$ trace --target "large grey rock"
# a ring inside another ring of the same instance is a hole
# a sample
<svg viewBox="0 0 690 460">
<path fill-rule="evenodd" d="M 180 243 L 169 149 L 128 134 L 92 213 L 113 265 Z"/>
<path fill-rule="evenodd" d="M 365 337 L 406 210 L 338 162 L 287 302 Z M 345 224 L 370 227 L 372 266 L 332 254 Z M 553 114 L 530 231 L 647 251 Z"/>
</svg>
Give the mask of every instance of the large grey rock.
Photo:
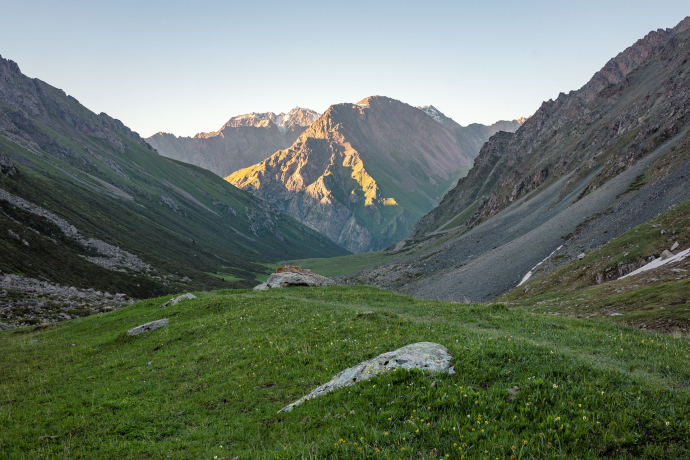
<svg viewBox="0 0 690 460">
<path fill-rule="evenodd" d="M 360 381 L 368 379 L 378 374 L 393 371 L 397 369 L 419 369 L 434 372 L 445 372 L 451 374 L 456 373 L 450 363 L 452 356 L 446 348 L 440 344 L 428 342 L 420 342 L 403 347 L 391 352 L 388 352 L 344 370 L 339 373 L 329 382 L 315 389 L 307 395 L 282 409 L 278 412 L 286 412 L 308 400 L 321 396 L 334 390 L 352 385 Z"/>
<path fill-rule="evenodd" d="M 168 319 L 160 319 L 162 320 L 153 321 L 139 326 L 132 329 L 127 332 L 127 335 L 132 336 L 138 335 L 142 333 L 148 332 L 168 325 L 169 322 Z"/>
<path fill-rule="evenodd" d="M 3 323 L 0 322 L 0 331 L 5 330 L 9 330 L 14 328 L 14 326 Z"/>
<path fill-rule="evenodd" d="M 255 291 L 273 289 L 277 289 L 289 286 L 328 286 L 336 284 L 329 278 L 316 274 L 311 271 L 294 266 L 285 266 L 277 268 L 276 273 L 271 274 L 268 280 L 254 288 Z"/>
<path fill-rule="evenodd" d="M 671 252 L 667 250 L 664 250 L 661 254 L 661 259 L 664 260 L 671 258 L 674 254 Z"/>
<path fill-rule="evenodd" d="M 175 298 L 171 299 L 160 306 L 160 308 L 175 305 L 180 302 L 184 300 L 189 300 L 197 298 L 196 296 L 191 293 L 186 293 L 186 294 L 179 296 Z"/>
</svg>

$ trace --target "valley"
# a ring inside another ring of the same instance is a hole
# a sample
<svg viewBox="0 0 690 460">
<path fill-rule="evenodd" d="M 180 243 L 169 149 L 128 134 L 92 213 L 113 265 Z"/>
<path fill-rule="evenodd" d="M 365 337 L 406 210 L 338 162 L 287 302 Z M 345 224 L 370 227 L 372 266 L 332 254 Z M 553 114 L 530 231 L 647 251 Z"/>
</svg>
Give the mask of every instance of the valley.
<svg viewBox="0 0 690 460">
<path fill-rule="evenodd" d="M 61 89 L 24 74 L 17 63 L 0 55 L 0 453 L 7 459 L 170 459 L 239 460 L 300 459 L 690 459 L 690 16 L 671 28 L 652 30 L 580 80 L 581 87 L 542 102 L 531 116 L 462 125 L 433 105 L 415 105 L 382 95 L 332 104 L 356 94 L 375 94 L 379 72 L 390 76 L 384 87 L 415 101 L 443 94 L 435 104 L 474 122 L 494 115 L 501 86 L 524 74 L 519 87 L 526 92 L 567 69 L 542 69 L 542 74 L 519 73 L 549 50 L 549 63 L 566 53 L 576 67 L 609 32 L 577 25 L 579 42 L 566 49 L 567 34 L 537 47 L 528 33 L 519 34 L 519 49 L 505 55 L 506 32 L 451 46 L 463 29 L 452 15 L 452 41 L 429 23 L 432 38 L 412 37 L 401 22 L 367 10 L 358 23 L 315 39 L 320 22 L 344 24 L 344 12 L 298 11 L 311 22 L 297 52 L 285 50 L 300 21 L 280 8 L 282 34 L 265 33 L 270 22 L 248 20 L 253 3 L 240 7 L 214 4 L 212 16 L 226 15 L 213 32 L 223 52 L 194 45 L 194 20 L 186 16 L 174 42 L 186 66 L 160 67 L 167 43 L 136 39 L 146 54 L 132 75 L 118 75 L 118 86 L 166 68 L 130 102 L 144 108 L 149 97 L 160 102 L 154 129 L 200 126 L 221 113 L 234 115 L 217 130 L 186 137 L 160 131 L 145 139 L 119 119 L 93 111 Z M 72 74 L 91 102 L 122 88 L 91 88 Z M 196 108 L 194 121 L 163 113 L 182 103 Z M 269 107 L 294 107 L 298 96 L 320 112 L 298 106 L 287 112 L 248 112 Z M 445 50 L 472 51 L 481 47 L 481 61 L 465 61 Z M 444 75 L 434 74 L 434 55 L 454 64 Z M 177 9 L 146 16 L 150 28 Z M 186 92 L 176 84 L 178 76 L 198 83 Z M 561 11 L 559 27 L 582 20 Z M 247 109 L 246 88 L 259 88 Z M 207 9 L 194 7 L 199 16 L 212 23 Z M 122 66 L 122 56 L 111 51 L 107 58 Z M 491 10 L 496 30 L 506 24 Z M 518 106 L 502 98 L 501 111 Z M 328 68 L 326 79 L 310 61 Z M 399 45 L 406 59 L 390 57 Z M 70 74 L 65 59 L 57 70 Z"/>
</svg>

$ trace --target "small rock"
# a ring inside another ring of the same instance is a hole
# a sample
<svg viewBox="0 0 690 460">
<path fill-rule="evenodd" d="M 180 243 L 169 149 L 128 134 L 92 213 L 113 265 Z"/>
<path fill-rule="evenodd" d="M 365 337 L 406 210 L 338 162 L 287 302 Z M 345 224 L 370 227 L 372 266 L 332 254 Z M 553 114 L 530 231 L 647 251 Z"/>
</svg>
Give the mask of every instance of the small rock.
<svg viewBox="0 0 690 460">
<path fill-rule="evenodd" d="M 151 362 L 149 362 L 148 361 L 147 366 L 149 366 L 153 363 Z"/>
<path fill-rule="evenodd" d="M 323 395 L 337 389 L 352 385 L 362 380 L 366 380 L 378 374 L 393 371 L 397 369 L 419 369 L 434 372 L 445 372 L 449 374 L 455 374 L 455 370 L 450 364 L 452 356 L 446 348 L 439 344 L 427 342 L 421 342 L 406 346 L 394 351 L 385 353 L 340 372 L 329 382 L 315 389 L 307 395 L 282 409 L 278 412 L 287 412 L 306 401 Z"/>
<path fill-rule="evenodd" d="M 674 254 L 667 250 L 664 250 L 661 254 L 661 259 L 664 260 L 668 259 L 674 256 Z"/>
<path fill-rule="evenodd" d="M 652 228 L 657 228 L 661 226 L 658 224 L 654 224 L 656 225 L 652 225 Z"/>
<path fill-rule="evenodd" d="M 160 319 L 162 320 L 153 321 L 139 326 L 132 329 L 127 332 L 127 335 L 132 336 L 138 335 L 142 333 L 148 332 L 168 325 L 169 321 L 168 319 Z"/>
<path fill-rule="evenodd" d="M 623 314 L 619 313 L 610 313 L 610 314 L 606 316 L 623 316 Z"/>
<path fill-rule="evenodd" d="M 186 294 L 179 296 L 168 301 L 161 305 L 159 308 L 175 305 L 180 302 L 184 300 L 189 300 L 197 298 L 196 296 L 191 293 L 186 293 Z"/>
<path fill-rule="evenodd" d="M 73 343 L 72 346 L 76 346 L 77 345 Z"/>
<path fill-rule="evenodd" d="M 283 288 L 289 286 L 328 286 L 336 284 L 330 279 L 312 272 L 309 270 L 304 270 L 295 266 L 281 266 L 272 274 L 266 282 L 260 284 L 253 289 L 256 291 Z"/>
<path fill-rule="evenodd" d="M 436 381 L 434 381 L 430 386 L 430 388 L 434 388 L 436 385 Z"/>
<path fill-rule="evenodd" d="M 510 395 L 508 398 L 510 400 L 514 400 L 520 390 L 518 386 L 515 386 L 515 387 L 507 389 L 507 390 Z"/>
<path fill-rule="evenodd" d="M 32 340 L 28 343 L 33 344 L 41 343 L 40 342 L 40 340 Z"/>
<path fill-rule="evenodd" d="M 661 230 L 660 234 L 663 235 L 667 232 L 665 230 Z"/>
<path fill-rule="evenodd" d="M 583 260 L 586 256 L 586 254 L 584 253 L 582 253 L 578 255 L 578 260 Z"/>
<path fill-rule="evenodd" d="M 63 312 L 61 312 L 58 316 L 59 319 L 64 320 L 68 320 L 72 319 L 71 316 Z"/>
<path fill-rule="evenodd" d="M 674 251 L 675 250 L 679 247 L 679 243 L 678 242 L 674 242 L 674 243 L 670 249 L 670 251 Z"/>
</svg>

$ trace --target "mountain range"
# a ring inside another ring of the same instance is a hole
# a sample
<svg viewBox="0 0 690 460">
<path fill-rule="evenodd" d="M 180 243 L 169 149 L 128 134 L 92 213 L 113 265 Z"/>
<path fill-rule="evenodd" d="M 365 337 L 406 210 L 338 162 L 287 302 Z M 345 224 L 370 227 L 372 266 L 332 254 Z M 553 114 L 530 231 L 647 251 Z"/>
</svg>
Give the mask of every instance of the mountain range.
<svg viewBox="0 0 690 460">
<path fill-rule="evenodd" d="M 218 131 L 198 134 L 193 137 L 178 137 L 172 134 L 159 132 L 145 139 L 151 145 L 162 155 L 207 169 L 222 177 L 261 161 L 277 151 L 289 147 L 319 116 L 318 112 L 297 107 L 287 113 L 275 114 L 271 112 L 263 113 L 251 113 L 231 118 Z"/>
<path fill-rule="evenodd" d="M 261 200 L 232 186 L 215 174 L 199 167 L 160 156 L 149 144 L 119 121 L 103 113 L 95 114 L 83 106 L 74 98 L 40 80 L 24 76 L 15 62 L 0 57 L 0 233 L 4 236 L 0 247 L 0 271 L 78 288 L 121 293 L 140 298 L 191 288 L 252 287 L 267 270 L 262 264 L 306 254 L 322 257 L 347 254 L 345 250 Z"/>
<path fill-rule="evenodd" d="M 514 133 L 498 132 L 483 146 L 468 175 L 441 200 L 440 205 L 418 221 L 410 237 L 388 251 L 397 261 L 348 277 L 348 282 L 372 283 L 417 296 L 432 298 L 486 301 L 516 287 L 537 268 L 556 268 L 577 258 L 690 197 L 690 17 L 673 28 L 653 31 L 613 58 L 580 89 L 547 101 Z M 592 284 L 626 274 L 655 254 L 641 256 L 630 251 L 600 265 L 590 266 L 586 277 Z M 679 237 L 669 237 L 671 246 Z"/>
<path fill-rule="evenodd" d="M 516 130 L 521 121 L 502 122 L 489 126 L 475 124 L 464 128 L 431 106 L 418 108 L 387 97 L 373 96 L 364 99 L 355 104 L 347 103 L 333 105 L 298 138 L 293 145 L 252 166 L 235 172 L 227 177 L 228 181 L 240 188 L 251 192 L 351 251 L 360 252 L 382 249 L 408 236 L 416 221 L 435 206 L 446 191 L 455 185 L 458 179 L 466 174 L 482 144 L 499 129 Z"/>
</svg>

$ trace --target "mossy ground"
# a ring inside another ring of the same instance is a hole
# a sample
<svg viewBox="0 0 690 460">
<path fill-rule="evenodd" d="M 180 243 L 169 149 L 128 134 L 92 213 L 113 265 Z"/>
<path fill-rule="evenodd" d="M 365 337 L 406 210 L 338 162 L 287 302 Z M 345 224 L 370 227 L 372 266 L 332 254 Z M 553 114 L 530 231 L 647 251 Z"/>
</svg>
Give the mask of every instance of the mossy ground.
<svg viewBox="0 0 690 460">
<path fill-rule="evenodd" d="M 345 458 L 399 459 L 448 458 L 460 459 L 563 458 L 688 458 L 690 433 L 690 339 L 646 332 L 597 319 L 586 321 L 541 315 L 499 305 L 468 305 L 417 299 L 367 287 L 289 288 L 267 292 L 223 291 L 197 294 L 200 298 L 159 309 L 165 298 L 148 300 L 109 314 L 96 315 L 43 328 L 0 332 L 0 450 L 5 458 L 93 459 L 130 458 L 218 459 L 238 456 L 242 459 Z M 419 372 L 397 371 L 311 401 L 286 414 L 277 411 L 343 369 L 401 345 L 423 341 L 439 342 L 450 349 L 458 374 L 429 376 Z M 171 321 L 167 327 L 133 338 L 123 334 L 129 328 L 164 317 Z M 506 389 L 517 386 L 519 391 L 512 400 Z M 363 310 L 377 313 L 359 318 Z"/>
</svg>

